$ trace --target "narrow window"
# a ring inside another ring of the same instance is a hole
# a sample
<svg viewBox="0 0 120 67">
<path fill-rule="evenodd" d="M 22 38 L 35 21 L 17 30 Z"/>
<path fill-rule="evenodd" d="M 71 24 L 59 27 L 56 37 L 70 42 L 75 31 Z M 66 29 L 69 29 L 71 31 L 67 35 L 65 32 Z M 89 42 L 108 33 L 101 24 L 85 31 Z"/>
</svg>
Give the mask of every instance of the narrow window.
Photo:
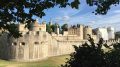
<svg viewBox="0 0 120 67">
<path fill-rule="evenodd" d="M 38 29 L 41 31 L 41 28 Z"/>
<path fill-rule="evenodd" d="M 34 42 L 35 45 L 38 45 L 40 43 L 38 42 Z"/>
<path fill-rule="evenodd" d="M 29 32 L 26 33 L 29 34 Z"/>
<path fill-rule="evenodd" d="M 19 44 L 25 46 L 25 42 L 22 42 Z"/>
<path fill-rule="evenodd" d="M 36 34 L 39 35 L 39 31 L 37 31 Z"/>
<path fill-rule="evenodd" d="M 18 43 L 14 42 L 11 44 L 16 46 L 17 44 Z"/>
</svg>

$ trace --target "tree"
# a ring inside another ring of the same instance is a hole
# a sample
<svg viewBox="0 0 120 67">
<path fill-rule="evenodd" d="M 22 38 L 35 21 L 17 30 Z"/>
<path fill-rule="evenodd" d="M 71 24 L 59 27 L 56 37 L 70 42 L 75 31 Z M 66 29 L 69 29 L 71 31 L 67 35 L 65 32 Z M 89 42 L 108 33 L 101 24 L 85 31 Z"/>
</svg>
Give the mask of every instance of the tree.
<svg viewBox="0 0 120 67">
<path fill-rule="evenodd" d="M 25 26 L 29 28 L 29 25 L 35 20 L 31 17 L 36 16 L 42 18 L 44 16 L 45 16 L 44 10 L 46 9 L 53 8 L 56 6 L 60 7 L 61 8 L 65 8 L 66 6 L 70 6 L 70 7 L 78 9 L 80 7 L 78 7 L 80 3 L 80 1 L 78 0 L 73 0 L 72 2 L 69 0 L 0 0 L 0 29 L 2 29 L 2 31 L 6 30 L 10 32 L 10 34 L 14 36 L 14 37 L 18 37 L 19 35 L 18 36 L 19 31 L 16 31 L 17 27 L 16 29 L 16 22 L 24 23 L 28 24 Z M 119 0 L 86 0 L 86 3 L 90 6 L 97 6 L 96 11 L 95 9 L 95 14 L 106 14 L 108 10 L 109 10 L 111 5 L 114 5 L 119 4 Z M 26 11 L 27 9 L 27 13 Z M 16 33 L 18 34 L 15 34 Z"/>
<path fill-rule="evenodd" d="M 91 38 L 89 38 L 90 44 L 92 45 L 90 45 L 86 43 L 81 46 L 77 47 L 78 46 L 74 46 L 75 50 L 76 51 L 71 54 L 70 55 L 70 59 L 67 59 L 67 62 L 63 65 L 60 66 L 62 67 L 120 67 L 120 43 L 113 44 L 113 47 L 115 47 L 107 52 L 104 51 L 101 46 L 103 46 L 106 44 L 103 44 L 103 39 L 99 39 L 101 40 L 99 42 L 96 46 L 93 39 Z M 107 47 L 105 48 L 110 49 L 110 46 L 109 48 Z"/>
<path fill-rule="evenodd" d="M 62 32 L 63 34 L 63 31 L 68 31 L 68 24 L 64 24 L 61 26 Z"/>
<path fill-rule="evenodd" d="M 47 24 L 46 25 L 46 31 L 49 33 L 53 32 L 52 27 L 51 29 L 51 25 Z"/>
<path fill-rule="evenodd" d="M 109 9 L 110 11 L 110 7 L 113 5 L 117 6 L 115 5 L 119 4 L 120 0 L 86 0 L 87 4 L 90 6 L 96 6 L 97 7 L 96 10 L 92 13 L 105 15 L 108 11 Z"/>
<path fill-rule="evenodd" d="M 57 27 L 58 24 L 58 27 L 60 27 L 58 23 L 57 25 L 56 23 L 51 25 L 49 24 L 47 24 L 46 27 L 46 31 L 49 33 L 55 32 L 55 31 Z"/>
<path fill-rule="evenodd" d="M 117 44 L 113 44 L 114 49 L 106 53 L 105 56 L 106 60 L 105 60 L 107 64 L 106 63 L 106 67 L 114 67 L 112 66 L 116 67 L 120 67 L 120 43 L 115 43 Z"/>
</svg>

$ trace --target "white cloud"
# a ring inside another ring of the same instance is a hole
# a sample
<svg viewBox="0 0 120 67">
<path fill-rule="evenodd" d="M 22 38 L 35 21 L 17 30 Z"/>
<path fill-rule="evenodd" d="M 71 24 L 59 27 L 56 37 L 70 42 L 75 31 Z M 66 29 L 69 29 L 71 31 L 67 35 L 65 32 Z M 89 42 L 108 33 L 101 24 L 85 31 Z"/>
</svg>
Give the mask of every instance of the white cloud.
<svg viewBox="0 0 120 67">
<path fill-rule="evenodd" d="M 66 21 L 70 19 L 71 18 L 67 15 L 65 16 L 61 16 L 60 18 L 60 16 L 55 18 L 54 20 L 59 21 Z"/>
<path fill-rule="evenodd" d="M 116 23 L 120 21 L 120 14 L 115 14 L 117 15 L 113 15 L 108 17 L 104 17 L 97 22 L 99 22 L 103 24 L 105 23 L 106 24 Z"/>
<path fill-rule="evenodd" d="M 63 16 L 63 20 L 69 20 L 71 18 L 67 15 L 65 16 Z"/>
<path fill-rule="evenodd" d="M 68 15 L 64 15 L 66 16 L 60 16 L 53 19 L 53 22 L 57 23 L 56 22 L 60 24 L 60 25 L 65 23 L 69 23 L 68 22 L 70 18 Z"/>
<path fill-rule="evenodd" d="M 88 23 L 93 24 L 95 23 L 95 21 L 91 21 Z"/>
<path fill-rule="evenodd" d="M 53 20 L 61 20 L 63 18 L 59 17 L 57 17 Z"/>
</svg>

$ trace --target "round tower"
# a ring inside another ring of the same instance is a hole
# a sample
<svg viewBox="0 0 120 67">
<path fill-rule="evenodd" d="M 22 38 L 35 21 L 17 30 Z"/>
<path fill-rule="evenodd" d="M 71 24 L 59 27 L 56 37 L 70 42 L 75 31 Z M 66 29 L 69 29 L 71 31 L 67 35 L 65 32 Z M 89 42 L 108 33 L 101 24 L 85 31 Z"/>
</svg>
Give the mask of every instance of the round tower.
<svg viewBox="0 0 120 67">
<path fill-rule="evenodd" d="M 83 40 L 83 28 L 84 26 L 80 24 L 81 25 L 77 25 L 78 29 L 77 27 L 77 35 L 80 36 L 80 39 Z"/>
<path fill-rule="evenodd" d="M 84 35 L 83 34 L 84 39 L 88 39 L 88 35 L 92 36 L 92 28 L 88 26 L 85 26 L 83 31 Z"/>
<path fill-rule="evenodd" d="M 46 31 L 46 21 L 43 21 L 42 24 L 40 24 L 41 31 Z"/>
<path fill-rule="evenodd" d="M 35 20 L 32 25 L 31 28 L 32 26 L 31 30 L 34 31 L 39 31 L 39 25 L 38 20 Z"/>
<path fill-rule="evenodd" d="M 20 24 L 18 25 L 18 29 L 21 33 L 21 31 L 25 31 L 25 24 Z"/>
</svg>

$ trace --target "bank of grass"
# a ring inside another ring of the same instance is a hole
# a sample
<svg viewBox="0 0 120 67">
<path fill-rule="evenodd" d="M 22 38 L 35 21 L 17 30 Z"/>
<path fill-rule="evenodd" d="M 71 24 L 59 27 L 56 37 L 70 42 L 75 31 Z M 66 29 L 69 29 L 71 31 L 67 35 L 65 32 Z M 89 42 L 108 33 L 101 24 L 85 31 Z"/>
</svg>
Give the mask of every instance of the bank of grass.
<svg viewBox="0 0 120 67">
<path fill-rule="evenodd" d="M 18 62 L 12 61 L 0 60 L 0 67 L 56 67 L 60 66 L 60 65 L 65 63 L 67 57 L 68 59 L 69 57 L 69 55 L 62 55 L 64 56 L 59 56 L 51 57 L 45 60 L 40 61 L 28 62 Z"/>
</svg>

